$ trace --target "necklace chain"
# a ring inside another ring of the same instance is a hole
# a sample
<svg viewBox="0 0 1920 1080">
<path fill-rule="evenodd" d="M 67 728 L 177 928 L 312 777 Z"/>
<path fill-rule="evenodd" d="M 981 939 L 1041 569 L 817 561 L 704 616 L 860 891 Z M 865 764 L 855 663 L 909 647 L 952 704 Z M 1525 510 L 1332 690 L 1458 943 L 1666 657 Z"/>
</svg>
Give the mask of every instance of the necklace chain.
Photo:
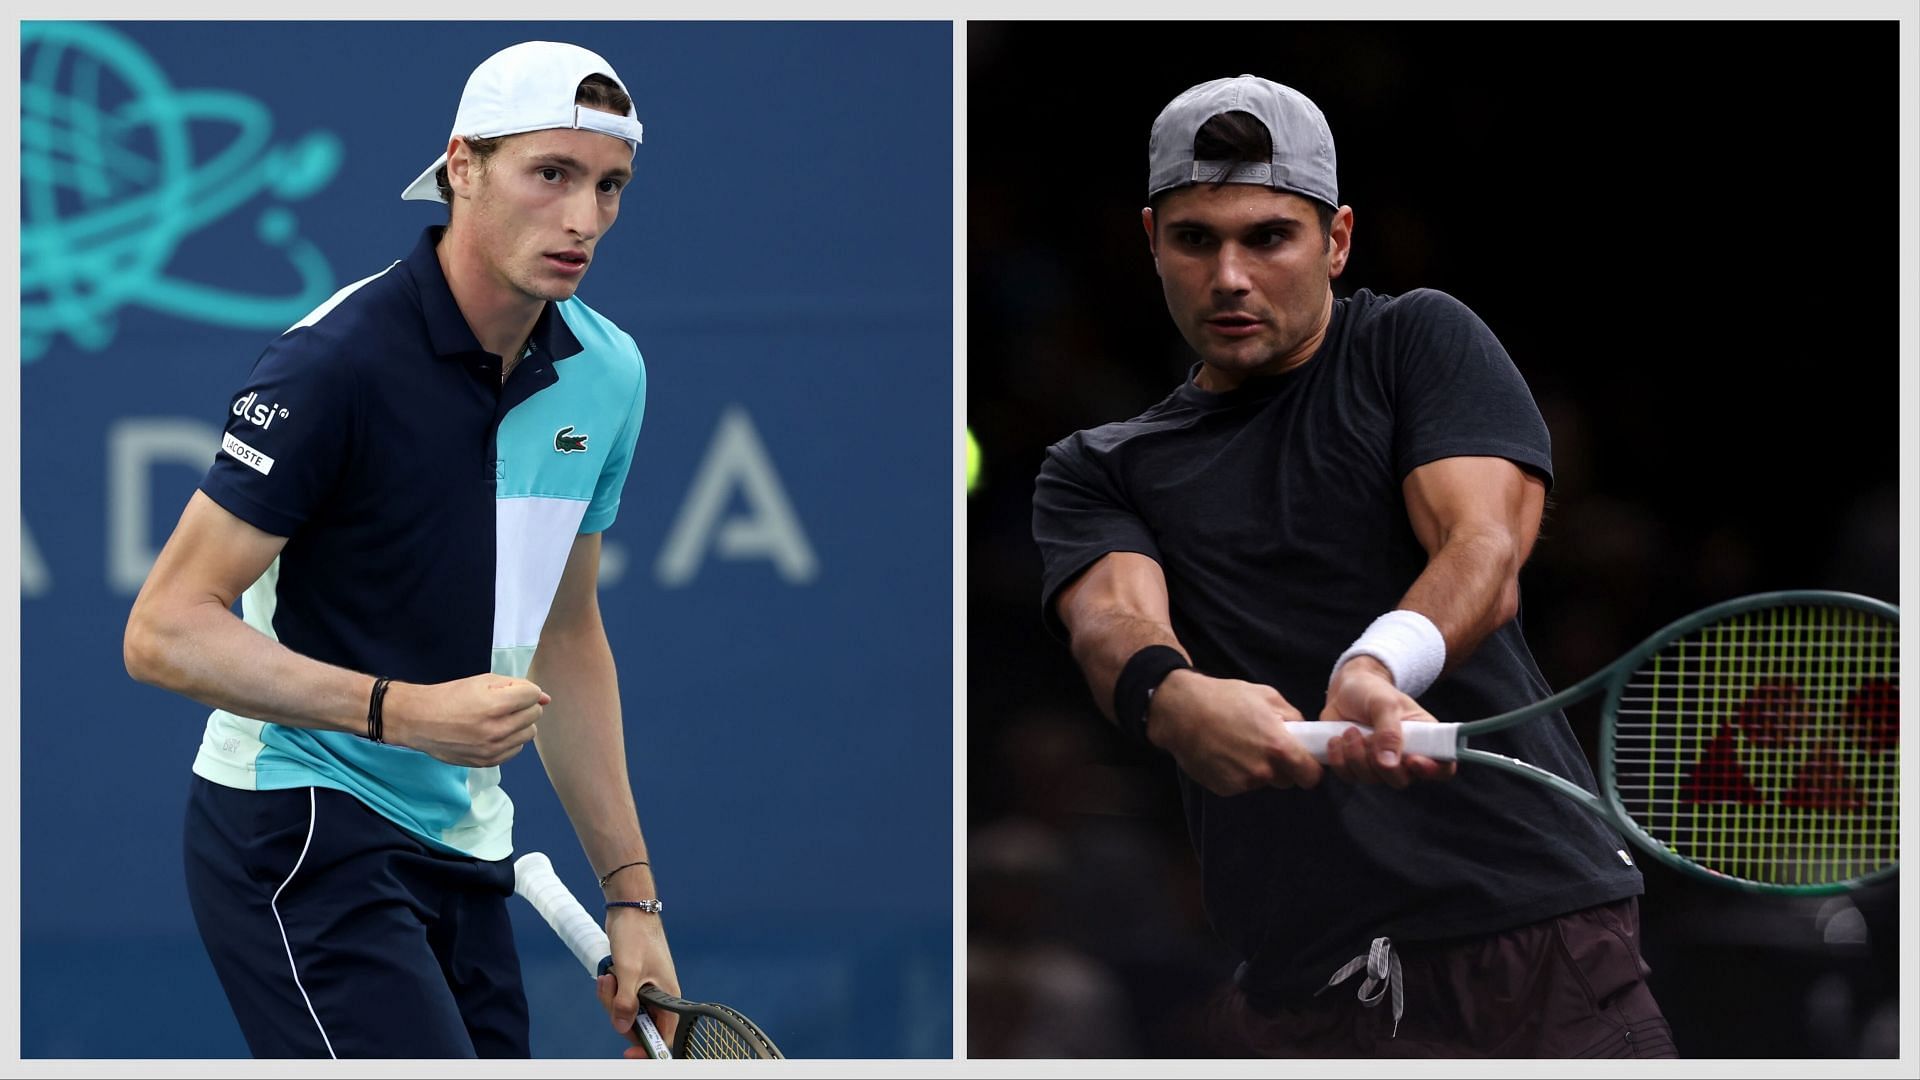
<svg viewBox="0 0 1920 1080">
<path fill-rule="evenodd" d="M 514 368 L 521 361 L 525 359 L 531 354 L 533 347 L 531 332 L 523 343 L 520 349 L 513 357 L 507 359 L 501 370 L 501 380 L 503 384 Z"/>
</svg>

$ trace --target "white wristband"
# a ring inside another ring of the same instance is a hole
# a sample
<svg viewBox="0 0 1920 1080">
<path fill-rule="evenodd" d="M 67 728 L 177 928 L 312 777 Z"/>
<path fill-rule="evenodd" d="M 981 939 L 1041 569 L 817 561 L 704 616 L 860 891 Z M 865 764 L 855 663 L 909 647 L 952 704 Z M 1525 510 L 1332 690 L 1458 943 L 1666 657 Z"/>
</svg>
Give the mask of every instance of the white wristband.
<svg viewBox="0 0 1920 1080">
<path fill-rule="evenodd" d="M 1338 659 L 1332 669 L 1335 674 L 1352 657 L 1363 654 L 1374 657 L 1387 667 L 1397 688 L 1411 697 L 1417 698 L 1429 688 L 1444 668 L 1446 653 L 1444 637 L 1430 619 L 1416 611 L 1397 609 L 1380 615 Z"/>
</svg>

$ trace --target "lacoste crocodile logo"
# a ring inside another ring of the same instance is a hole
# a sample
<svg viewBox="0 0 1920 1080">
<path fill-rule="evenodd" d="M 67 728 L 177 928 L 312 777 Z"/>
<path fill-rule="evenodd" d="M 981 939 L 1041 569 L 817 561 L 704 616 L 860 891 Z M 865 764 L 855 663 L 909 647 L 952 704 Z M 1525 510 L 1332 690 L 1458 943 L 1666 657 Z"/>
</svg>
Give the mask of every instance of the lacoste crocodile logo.
<svg viewBox="0 0 1920 1080">
<path fill-rule="evenodd" d="M 584 434 L 576 435 L 572 434 L 574 427 L 570 425 L 559 430 L 555 435 L 554 448 L 557 452 L 565 453 L 586 452 L 589 435 Z"/>
</svg>

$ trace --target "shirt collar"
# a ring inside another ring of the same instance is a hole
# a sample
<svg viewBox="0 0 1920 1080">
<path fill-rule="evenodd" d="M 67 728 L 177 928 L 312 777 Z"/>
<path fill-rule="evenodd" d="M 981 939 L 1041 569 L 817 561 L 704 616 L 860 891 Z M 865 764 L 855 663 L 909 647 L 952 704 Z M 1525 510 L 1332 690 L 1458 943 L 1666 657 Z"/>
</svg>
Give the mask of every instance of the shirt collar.
<svg viewBox="0 0 1920 1080">
<path fill-rule="evenodd" d="M 414 248 L 404 261 L 417 287 L 421 309 L 435 353 L 442 358 L 463 356 L 484 351 L 453 297 L 437 257 L 437 246 L 445 231 L 445 226 L 431 226 L 424 229 Z M 557 362 L 583 350 L 563 318 L 555 316 L 555 303 L 549 302 L 544 305 L 530 336 L 538 352 Z"/>
</svg>

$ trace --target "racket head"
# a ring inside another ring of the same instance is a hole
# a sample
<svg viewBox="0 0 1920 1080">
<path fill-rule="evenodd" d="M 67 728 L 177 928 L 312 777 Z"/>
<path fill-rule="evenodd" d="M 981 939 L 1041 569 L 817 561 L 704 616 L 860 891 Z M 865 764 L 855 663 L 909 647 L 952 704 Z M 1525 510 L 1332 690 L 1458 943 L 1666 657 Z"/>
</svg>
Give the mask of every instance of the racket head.
<svg viewBox="0 0 1920 1080">
<path fill-rule="evenodd" d="M 719 1003 L 690 1001 L 670 994 L 650 983 L 640 989 L 640 996 L 646 1004 L 673 1012 L 680 1018 L 673 1045 L 674 1057 L 696 1059 L 782 1059 L 783 1055 L 769 1037 L 752 1021 L 738 1011 Z"/>
<path fill-rule="evenodd" d="M 670 994 L 653 984 L 647 984 L 638 991 L 643 1003 L 674 1013 L 678 1022 L 670 1057 L 677 1058 L 736 1060 L 743 1059 L 783 1059 L 783 1055 L 769 1037 L 750 1019 L 726 1005 L 707 1002 L 695 1002 Z M 600 963 L 601 974 L 611 970 L 612 958 L 608 957 Z"/>
<path fill-rule="evenodd" d="M 1600 767 L 1602 793 L 1617 823 L 1657 860 L 1690 876 L 1746 891 L 1811 895 L 1841 892 L 1891 877 L 1898 868 L 1898 610 L 1890 604 L 1849 593 L 1803 590 L 1749 595 L 1701 610 L 1667 626 L 1611 666 L 1602 713 Z"/>
</svg>

